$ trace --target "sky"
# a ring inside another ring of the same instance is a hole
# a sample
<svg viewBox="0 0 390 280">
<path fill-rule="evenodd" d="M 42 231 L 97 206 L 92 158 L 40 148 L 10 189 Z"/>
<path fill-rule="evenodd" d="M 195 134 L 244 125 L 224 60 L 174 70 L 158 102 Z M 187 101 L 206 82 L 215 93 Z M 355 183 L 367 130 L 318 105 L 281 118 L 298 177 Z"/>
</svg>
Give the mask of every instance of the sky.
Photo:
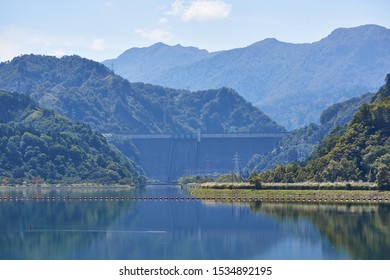
<svg viewBox="0 0 390 280">
<path fill-rule="evenodd" d="M 115 58 L 127 49 L 134 47 L 146 47 L 158 42 L 163 42 L 169 45 L 193 46 L 210 51 L 216 51 L 244 47 L 267 38 L 275 38 L 280 41 L 294 43 L 309 43 L 317 41 L 327 36 L 335 29 L 341 27 L 353 27 L 366 24 L 375 24 L 390 28 L 390 0 L 384 0 L 174 0 L 55 0 L 0 0 L 0 61 L 6 61 L 23 54 L 40 54 L 60 56 L 75 54 L 98 61 Z"/>
</svg>

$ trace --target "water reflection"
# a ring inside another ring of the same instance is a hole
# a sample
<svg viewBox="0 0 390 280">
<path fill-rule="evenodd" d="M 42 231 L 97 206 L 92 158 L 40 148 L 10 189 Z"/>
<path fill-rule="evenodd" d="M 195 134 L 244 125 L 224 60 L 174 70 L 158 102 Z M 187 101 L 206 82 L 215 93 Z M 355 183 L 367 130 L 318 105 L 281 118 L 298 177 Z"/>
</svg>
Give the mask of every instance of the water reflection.
<svg viewBox="0 0 390 280">
<path fill-rule="evenodd" d="M 322 205 L 254 203 L 250 204 L 217 204 L 188 200 L 126 201 L 37 201 L 0 201 L 0 259 L 7 259 L 342 259 L 355 258 L 372 259 L 389 258 L 389 208 L 385 205 Z M 125 190 L 79 190 L 75 192 L 68 189 L 58 190 L 46 190 L 36 195 L 51 196 L 70 196 L 179 197 L 188 196 L 181 188 L 159 186 Z M 6 195 L 18 195 L 14 192 Z"/>
<path fill-rule="evenodd" d="M 252 211 L 260 213 L 265 213 L 282 221 L 296 220 L 304 218 L 314 224 L 321 234 L 337 247 L 346 251 L 351 258 L 356 259 L 390 259 L 390 204 L 322 204 L 270 203 L 266 204 L 256 203 L 250 205 Z"/>
</svg>

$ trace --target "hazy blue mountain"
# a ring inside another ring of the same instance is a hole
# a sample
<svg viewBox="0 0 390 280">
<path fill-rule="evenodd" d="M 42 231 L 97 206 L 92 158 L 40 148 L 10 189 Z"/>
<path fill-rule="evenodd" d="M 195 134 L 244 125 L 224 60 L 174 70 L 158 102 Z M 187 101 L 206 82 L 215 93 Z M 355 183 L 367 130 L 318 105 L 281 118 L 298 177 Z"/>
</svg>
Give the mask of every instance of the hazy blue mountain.
<svg viewBox="0 0 390 280">
<path fill-rule="evenodd" d="M 107 64 L 122 65 L 115 70 L 119 75 L 132 80 L 137 79 L 141 82 L 148 82 L 165 86 L 195 90 L 224 87 L 234 88 L 245 98 L 253 103 L 279 123 L 290 129 L 299 127 L 313 122 L 318 123 L 321 112 L 330 105 L 358 96 L 366 92 L 375 92 L 383 82 L 383 78 L 390 69 L 390 30 L 373 24 L 352 28 L 338 28 L 325 38 L 317 42 L 309 44 L 294 44 L 281 42 L 275 39 L 267 39 L 256 43 L 244 48 L 234 49 L 210 54 L 181 66 L 176 63 L 180 57 L 179 53 L 176 59 L 165 60 L 163 56 L 149 56 L 142 68 L 137 68 L 148 51 L 148 48 L 143 49 L 142 54 L 126 61 L 120 56 L 116 60 L 112 60 Z M 175 57 L 175 47 L 163 46 L 167 53 L 170 48 L 169 57 Z M 133 75 L 136 69 L 142 70 L 145 74 Z M 130 49 L 128 52 L 135 54 L 135 50 Z M 152 64 L 153 69 L 146 66 Z M 152 46 L 150 51 L 156 48 Z"/>
<path fill-rule="evenodd" d="M 208 57 L 213 56 L 208 51 L 199 49 L 194 47 L 184 47 L 180 45 L 170 46 L 162 43 L 158 43 L 146 48 L 132 48 L 126 51 L 116 59 L 107 60 L 102 63 L 115 72 L 119 73 L 130 81 L 135 82 L 149 81 L 158 79 L 162 72 L 178 67 L 188 65 Z"/>
</svg>

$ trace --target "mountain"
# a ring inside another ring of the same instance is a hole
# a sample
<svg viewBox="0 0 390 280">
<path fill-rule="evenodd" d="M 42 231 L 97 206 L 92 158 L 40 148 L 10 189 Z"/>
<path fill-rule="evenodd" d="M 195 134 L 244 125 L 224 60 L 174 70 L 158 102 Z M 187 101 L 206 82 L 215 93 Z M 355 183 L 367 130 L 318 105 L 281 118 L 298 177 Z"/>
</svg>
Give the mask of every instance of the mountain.
<svg viewBox="0 0 390 280">
<path fill-rule="evenodd" d="M 386 80 L 386 84 L 382 86 L 372 99 L 370 103 L 363 103 L 357 113 L 355 113 L 352 119 L 345 128 L 340 128 L 335 130 L 329 135 L 323 138 L 312 154 L 309 161 L 302 167 L 295 164 L 283 165 L 276 166 L 275 169 L 263 172 L 259 176 L 261 181 L 280 181 L 285 182 L 310 181 L 368 181 L 372 182 L 376 181 L 381 188 L 390 188 L 390 74 L 388 74 Z"/>
<path fill-rule="evenodd" d="M 25 55 L 15 58 L 9 62 L 0 64 L 0 89 L 8 91 L 26 94 L 36 101 L 43 107 L 52 109 L 74 120 L 89 124 L 92 129 L 98 132 L 108 134 L 163 133 L 179 133 L 196 132 L 199 128 L 202 132 L 215 133 L 234 131 L 241 132 L 253 132 L 258 131 L 279 132 L 285 129 L 276 123 L 233 90 L 226 88 L 194 92 L 183 90 L 177 90 L 140 83 L 131 83 L 125 79 L 115 74 L 102 64 L 76 56 L 66 56 L 60 59 L 49 56 Z M 130 141 L 110 136 L 110 141 L 128 157 L 137 160 L 139 156 L 136 150 Z"/>
<path fill-rule="evenodd" d="M 293 130 L 282 139 L 271 153 L 254 155 L 245 168 L 244 173 L 251 173 L 253 170 L 260 171 L 273 168 L 277 165 L 280 164 L 299 161 L 304 162 L 313 151 L 313 150 L 318 143 L 333 130 L 346 125 L 352 118 L 353 114 L 357 112 L 362 104 L 371 102 L 371 101 L 375 94 L 373 93 L 368 93 L 359 97 L 355 97 L 346 101 L 332 105 L 322 112 L 320 118 L 320 124 L 312 124 Z"/>
<path fill-rule="evenodd" d="M 254 131 L 284 131 L 283 127 L 278 125 L 233 90 L 225 88 L 195 92 L 165 88 L 141 83 L 131 83 L 115 74 L 102 64 L 75 56 L 66 56 L 60 59 L 48 56 L 25 55 L 14 59 L 10 62 L 0 64 L 0 89 L 28 94 L 43 107 L 50 108 L 75 120 L 90 124 L 92 128 L 102 133 L 165 133 L 194 132 L 198 129 L 210 133 L 227 132 L 232 130 L 249 132 Z"/>
<path fill-rule="evenodd" d="M 191 64 L 203 59 L 212 56 L 208 51 L 192 47 L 184 47 L 180 45 L 170 46 L 162 43 L 158 43 L 146 48 L 133 48 L 126 51 L 116 59 L 107 60 L 102 63 L 115 72 L 121 73 L 122 76 L 127 78 L 130 82 L 137 82 L 149 80 L 154 80 L 159 78 L 160 73 L 175 67 L 179 67 Z"/>
<path fill-rule="evenodd" d="M 321 112 L 331 105 L 378 89 L 390 67 L 390 30 L 376 25 L 366 25 L 353 28 L 338 28 L 325 38 L 317 42 L 309 44 L 294 44 L 281 42 L 275 39 L 267 39 L 253 44 L 247 47 L 206 54 L 202 57 L 181 65 L 169 62 L 180 60 L 180 54 L 175 58 L 176 47 L 163 46 L 166 52 L 170 49 L 169 56 L 171 60 L 163 60 L 159 55 L 150 55 L 144 65 L 140 65 L 145 56 L 154 50 L 155 46 L 143 49 L 138 56 L 133 48 L 124 53 L 133 53 L 132 59 L 125 60 L 122 56 L 104 63 L 108 65 L 121 65 L 115 70 L 118 74 L 133 81 L 147 82 L 164 86 L 194 90 L 199 90 L 212 88 L 227 87 L 235 89 L 245 98 L 257 106 L 273 119 L 289 129 L 297 128 L 310 123 L 318 123 Z M 145 74 L 136 74 L 137 71 Z M 149 65 L 154 65 L 152 70 Z"/>
<path fill-rule="evenodd" d="M 144 178 L 138 168 L 121 154 L 113 147 L 108 144 L 103 136 L 91 130 L 88 125 L 72 121 L 66 117 L 58 114 L 51 110 L 41 108 L 27 96 L 22 94 L 0 91 L 0 176 L 4 183 L 28 180 L 34 181 L 43 180 L 49 183 L 78 183 L 82 182 L 138 184 L 144 182 Z"/>
</svg>

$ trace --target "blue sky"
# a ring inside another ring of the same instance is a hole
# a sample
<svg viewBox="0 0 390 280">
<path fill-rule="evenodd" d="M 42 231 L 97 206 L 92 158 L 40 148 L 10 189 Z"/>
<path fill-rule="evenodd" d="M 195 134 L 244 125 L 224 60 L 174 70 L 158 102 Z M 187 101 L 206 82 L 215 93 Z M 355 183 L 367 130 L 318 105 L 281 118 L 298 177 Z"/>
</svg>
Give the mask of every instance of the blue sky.
<svg viewBox="0 0 390 280">
<path fill-rule="evenodd" d="M 384 0 L 175 0 L 144 0 L 140 1 L 130 0 L 65 0 L 61 1 L 51 0 L 0 0 L 0 61 L 5 61 L 21 54 L 42 54 L 62 56 L 75 54 L 99 61 L 116 57 L 130 47 L 144 47 L 160 41 L 172 45 L 178 44 L 202 48 L 212 51 L 243 47 L 266 38 L 276 38 L 280 41 L 298 43 L 308 43 L 320 40 L 338 27 L 351 27 L 367 24 L 375 24 L 390 28 L 390 0 Z"/>
</svg>

